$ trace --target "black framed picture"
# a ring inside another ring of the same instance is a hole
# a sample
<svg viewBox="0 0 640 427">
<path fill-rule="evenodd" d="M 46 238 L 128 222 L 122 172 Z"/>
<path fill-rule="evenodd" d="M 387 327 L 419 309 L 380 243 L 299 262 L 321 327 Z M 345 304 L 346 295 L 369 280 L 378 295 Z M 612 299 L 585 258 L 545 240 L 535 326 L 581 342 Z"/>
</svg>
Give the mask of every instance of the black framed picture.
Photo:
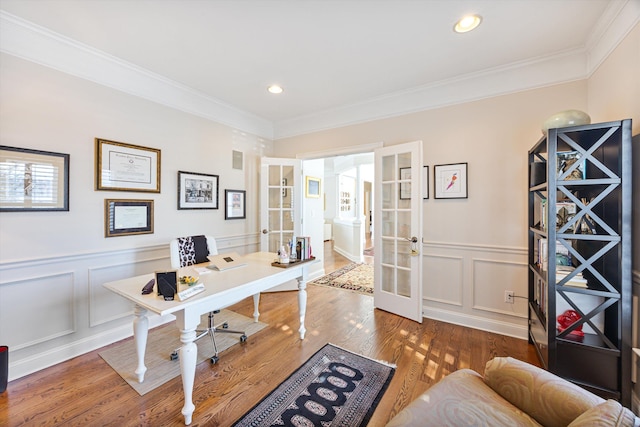
<svg viewBox="0 0 640 427">
<path fill-rule="evenodd" d="M 153 200 L 108 199 L 107 199 L 105 199 L 105 237 L 113 237 L 140 234 L 153 234 L 154 213 L 153 208 L 154 204 Z"/>
<path fill-rule="evenodd" d="M 0 211 L 69 211 L 69 154 L 5 146 L 0 146 L 0 186 L 3 190 L 0 194 Z"/>
<path fill-rule="evenodd" d="M 429 166 L 423 166 L 423 176 L 422 174 L 423 182 L 423 199 L 429 199 Z"/>
<path fill-rule="evenodd" d="M 399 196 L 400 200 L 407 200 L 411 199 L 411 182 L 401 182 L 399 187 L 400 191 Z M 404 167 L 399 169 L 400 176 L 400 180 L 411 180 L 412 177 L 411 172 L 411 167 Z"/>
<path fill-rule="evenodd" d="M 192 172 L 178 171 L 178 210 L 189 209 L 218 209 L 218 199 L 219 179 L 218 175 L 198 173 Z"/>
<path fill-rule="evenodd" d="M 225 220 L 236 219 L 246 219 L 246 192 L 243 190 L 230 190 L 226 189 L 225 192 Z"/>
<path fill-rule="evenodd" d="M 468 190 L 467 163 L 456 163 L 457 164 L 434 165 L 434 177 L 435 199 L 445 199 L 468 198 Z"/>
</svg>

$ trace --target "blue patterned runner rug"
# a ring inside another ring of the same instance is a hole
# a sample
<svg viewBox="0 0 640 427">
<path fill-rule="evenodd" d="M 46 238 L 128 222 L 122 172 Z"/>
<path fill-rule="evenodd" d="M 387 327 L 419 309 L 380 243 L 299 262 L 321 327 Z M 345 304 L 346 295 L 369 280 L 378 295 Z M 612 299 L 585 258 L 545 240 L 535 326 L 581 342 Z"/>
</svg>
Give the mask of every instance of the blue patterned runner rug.
<svg viewBox="0 0 640 427">
<path fill-rule="evenodd" d="M 233 425 L 237 427 L 291 426 L 348 427 L 366 426 L 396 371 L 394 366 L 373 360 L 340 348 L 331 344 L 327 344 L 315 354 L 258 404 Z"/>
</svg>

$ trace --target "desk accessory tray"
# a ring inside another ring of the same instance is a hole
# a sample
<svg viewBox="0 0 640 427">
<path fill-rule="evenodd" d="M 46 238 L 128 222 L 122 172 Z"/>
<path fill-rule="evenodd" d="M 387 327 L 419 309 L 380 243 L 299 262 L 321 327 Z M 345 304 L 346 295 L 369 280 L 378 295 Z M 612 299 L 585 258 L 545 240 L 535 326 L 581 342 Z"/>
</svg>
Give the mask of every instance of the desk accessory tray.
<svg viewBox="0 0 640 427">
<path fill-rule="evenodd" d="M 311 258 L 303 260 L 290 261 L 290 262 L 286 264 L 282 264 L 278 262 L 272 262 L 271 265 L 275 267 L 283 268 L 287 268 L 295 266 L 299 264 L 315 260 L 316 258 L 312 256 Z"/>
</svg>

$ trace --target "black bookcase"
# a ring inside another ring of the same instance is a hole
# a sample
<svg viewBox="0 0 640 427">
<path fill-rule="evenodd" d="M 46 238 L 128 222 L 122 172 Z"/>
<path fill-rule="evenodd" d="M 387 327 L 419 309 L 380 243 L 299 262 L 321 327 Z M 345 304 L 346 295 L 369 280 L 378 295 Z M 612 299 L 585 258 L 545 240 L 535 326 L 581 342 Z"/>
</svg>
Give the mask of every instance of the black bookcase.
<svg viewBox="0 0 640 427">
<path fill-rule="evenodd" d="M 631 119 L 613 122 L 552 129 L 528 152 L 529 170 L 528 222 L 529 340 L 535 345 L 539 358 L 546 369 L 605 398 L 616 399 L 629 408 L 631 404 L 632 228 L 632 156 Z"/>
</svg>

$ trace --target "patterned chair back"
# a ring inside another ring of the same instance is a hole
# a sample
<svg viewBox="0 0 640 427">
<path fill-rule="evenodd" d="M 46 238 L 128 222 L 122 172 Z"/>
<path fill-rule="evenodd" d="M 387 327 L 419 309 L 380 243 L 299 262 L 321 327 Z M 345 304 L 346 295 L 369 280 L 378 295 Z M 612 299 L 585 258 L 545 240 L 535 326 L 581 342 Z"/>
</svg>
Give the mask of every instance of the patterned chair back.
<svg viewBox="0 0 640 427">
<path fill-rule="evenodd" d="M 172 269 L 176 269 L 187 266 L 208 261 L 207 255 L 214 255 L 218 253 L 216 243 L 214 238 L 210 236 L 198 235 L 178 238 L 173 240 L 170 244 L 171 260 Z"/>
</svg>

